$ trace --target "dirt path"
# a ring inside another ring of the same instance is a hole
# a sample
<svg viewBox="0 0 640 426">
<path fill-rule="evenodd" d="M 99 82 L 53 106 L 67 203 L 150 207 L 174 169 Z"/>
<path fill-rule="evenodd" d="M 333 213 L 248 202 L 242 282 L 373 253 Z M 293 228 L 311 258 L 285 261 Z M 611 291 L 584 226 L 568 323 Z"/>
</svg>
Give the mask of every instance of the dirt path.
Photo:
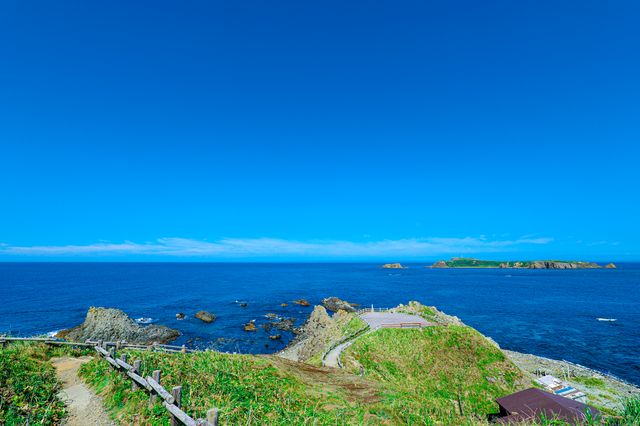
<svg viewBox="0 0 640 426">
<path fill-rule="evenodd" d="M 62 385 L 62 389 L 58 396 L 66 403 L 68 414 L 62 425 L 71 426 L 112 426 L 116 425 L 110 419 L 102 403 L 102 399 L 93 393 L 80 379 L 77 374 L 79 367 L 83 364 L 91 360 L 91 357 L 82 357 L 78 358 L 64 357 L 51 359 L 56 371 L 57 375 Z"/>
</svg>

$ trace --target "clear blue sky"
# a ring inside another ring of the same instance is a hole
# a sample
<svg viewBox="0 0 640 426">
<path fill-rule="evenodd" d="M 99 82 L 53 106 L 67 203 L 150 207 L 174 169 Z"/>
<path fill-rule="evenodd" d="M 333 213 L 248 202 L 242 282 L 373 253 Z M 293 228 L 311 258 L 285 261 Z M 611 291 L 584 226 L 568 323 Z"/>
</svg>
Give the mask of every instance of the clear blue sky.
<svg viewBox="0 0 640 426">
<path fill-rule="evenodd" d="M 640 239 L 640 4 L 636 1 L 364 1 L 243 1 L 239 2 L 33 1 L 6 0 L 0 6 L 0 260 L 427 260 L 461 254 L 508 258 L 574 258 L 600 260 L 640 260 Z"/>
</svg>

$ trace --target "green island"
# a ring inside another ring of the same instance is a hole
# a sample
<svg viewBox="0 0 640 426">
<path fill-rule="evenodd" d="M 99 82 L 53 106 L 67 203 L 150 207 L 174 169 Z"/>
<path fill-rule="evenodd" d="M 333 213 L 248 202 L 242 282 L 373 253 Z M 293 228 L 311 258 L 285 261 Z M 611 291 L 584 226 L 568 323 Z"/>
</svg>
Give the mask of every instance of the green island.
<svg viewBox="0 0 640 426">
<path fill-rule="evenodd" d="M 455 257 L 447 261 L 441 260 L 436 262 L 429 267 L 434 268 L 511 268 L 534 269 L 595 269 L 600 268 L 615 269 L 616 265 L 612 263 L 607 264 L 603 266 L 594 262 L 576 261 L 548 260 L 538 260 L 528 261 L 524 260 L 516 261 L 484 260 L 473 258 Z"/>
<path fill-rule="evenodd" d="M 389 313 L 415 316 L 429 325 L 421 328 L 368 328 L 360 313 L 340 311 L 330 316 L 323 306 L 316 306 L 298 338 L 282 353 L 267 355 L 232 354 L 209 351 L 190 353 L 171 353 L 125 349 L 117 353 L 141 361 L 141 377 L 150 376 L 154 370 L 162 370 L 162 383 L 167 389 L 182 385 L 182 409 L 194 418 L 204 418 L 211 407 L 219 409 L 220 425 L 462 425 L 477 426 L 491 424 L 491 416 L 500 411 L 495 399 L 535 386 L 534 366 L 539 369 L 538 361 L 531 356 L 503 351 L 492 341 L 454 317 L 416 302 L 393 308 Z M 0 424 L 63 424 L 67 412 L 59 394 L 62 385 L 54 369 L 55 359 L 85 356 L 78 374 L 83 383 L 100 397 L 111 420 L 121 425 L 168 425 L 171 418 L 160 402 L 149 404 L 149 394 L 143 389 L 133 390 L 128 376 L 115 369 L 91 348 L 75 349 L 36 343 L 9 343 L 0 348 Z M 588 371 L 577 371 L 568 382 L 589 394 L 589 404 L 600 411 L 603 417 L 585 420 L 585 425 L 633 425 L 640 421 L 640 393 L 631 385 L 625 388 L 608 377 L 595 375 Z M 341 368 L 322 366 L 327 353 L 349 338 L 351 344 L 340 353 Z M 559 419 L 541 417 L 516 424 L 539 425 L 569 425 Z"/>
</svg>

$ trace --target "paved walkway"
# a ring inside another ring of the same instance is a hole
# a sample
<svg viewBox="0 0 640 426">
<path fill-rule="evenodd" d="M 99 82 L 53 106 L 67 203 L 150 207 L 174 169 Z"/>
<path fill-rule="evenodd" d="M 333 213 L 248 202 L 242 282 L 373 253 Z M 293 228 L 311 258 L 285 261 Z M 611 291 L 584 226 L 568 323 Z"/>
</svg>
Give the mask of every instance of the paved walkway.
<svg viewBox="0 0 640 426">
<path fill-rule="evenodd" d="M 421 317 L 416 315 L 386 312 L 368 312 L 360 315 L 361 318 L 373 329 L 388 327 L 398 327 L 404 324 L 418 323 L 421 326 L 425 326 L 434 325 Z"/>
<path fill-rule="evenodd" d="M 78 369 L 82 364 L 91 360 L 91 357 L 71 358 L 73 357 L 62 357 L 58 358 L 52 358 L 52 362 L 56 370 L 57 375 L 62 384 L 62 389 L 58 395 L 65 403 L 67 407 L 68 416 L 64 419 L 62 424 L 66 426 L 114 426 L 114 424 L 110 419 L 102 403 L 102 399 L 93 393 L 79 378 L 77 374 Z"/>
<path fill-rule="evenodd" d="M 380 328 L 393 327 L 399 327 L 410 324 L 419 324 L 421 327 L 433 325 L 421 317 L 416 315 L 396 313 L 386 312 L 368 312 L 360 315 L 360 318 L 364 320 L 370 327 L 368 331 L 360 335 L 353 339 L 343 343 L 337 346 L 327 353 L 324 359 L 324 365 L 332 367 L 341 368 L 340 363 L 340 357 L 343 351 L 361 337 L 370 333 Z"/>
</svg>

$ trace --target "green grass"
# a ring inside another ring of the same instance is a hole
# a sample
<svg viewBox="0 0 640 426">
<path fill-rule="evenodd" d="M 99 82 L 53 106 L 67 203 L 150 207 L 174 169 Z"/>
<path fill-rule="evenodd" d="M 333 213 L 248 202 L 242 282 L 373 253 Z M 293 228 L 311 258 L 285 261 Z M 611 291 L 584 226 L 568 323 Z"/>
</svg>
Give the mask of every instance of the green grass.
<svg viewBox="0 0 640 426">
<path fill-rule="evenodd" d="M 525 383 L 519 370 L 507 360 L 502 352 L 491 344 L 475 330 L 461 326 L 448 326 L 409 330 L 383 329 L 363 337 L 351 346 L 343 356 L 343 363 L 355 373 L 363 366 L 368 377 L 385 385 L 385 405 L 393 408 L 389 413 L 394 423 L 403 424 L 419 423 L 425 416 L 440 422 L 451 422 L 480 421 L 498 410 L 494 399 L 524 388 Z"/>
<path fill-rule="evenodd" d="M 359 317 L 355 315 L 342 327 L 342 335 L 345 337 L 352 335 L 361 330 L 368 324 Z"/>
<path fill-rule="evenodd" d="M 340 389 L 328 390 L 305 383 L 296 376 L 278 369 L 268 358 L 248 355 L 231 355 L 212 352 L 189 354 L 167 354 L 148 352 L 130 352 L 130 359 L 141 359 L 143 376 L 150 375 L 152 371 L 158 369 L 163 372 L 162 383 L 168 390 L 177 385 L 183 385 L 182 402 L 184 411 L 193 417 L 205 417 L 207 409 L 215 407 L 221 410 L 221 421 L 230 424 L 269 424 L 280 425 L 303 424 L 345 424 L 348 419 L 355 421 L 362 420 L 365 414 L 361 407 L 347 401 L 346 396 Z M 93 388 L 104 396 L 106 405 L 123 424 L 136 422 L 140 424 L 159 425 L 168 424 L 168 414 L 158 403 L 149 409 L 147 393 L 140 391 L 132 392 L 129 379 L 121 373 L 112 370 L 108 364 L 99 358 L 81 366 L 80 374 Z"/>
<path fill-rule="evenodd" d="M 581 376 L 577 377 L 572 377 L 572 379 L 570 380 L 592 387 L 600 389 L 606 389 L 607 387 L 605 381 L 599 378 L 595 377 L 584 377 Z"/>
<path fill-rule="evenodd" d="M 14 343 L 0 350 L 0 424 L 11 425 L 37 424 L 52 425 L 58 425 L 65 414 L 64 404 L 56 395 L 59 390 L 59 384 L 53 367 L 49 360 L 52 350 L 42 344 L 38 345 L 26 343 Z"/>
</svg>

